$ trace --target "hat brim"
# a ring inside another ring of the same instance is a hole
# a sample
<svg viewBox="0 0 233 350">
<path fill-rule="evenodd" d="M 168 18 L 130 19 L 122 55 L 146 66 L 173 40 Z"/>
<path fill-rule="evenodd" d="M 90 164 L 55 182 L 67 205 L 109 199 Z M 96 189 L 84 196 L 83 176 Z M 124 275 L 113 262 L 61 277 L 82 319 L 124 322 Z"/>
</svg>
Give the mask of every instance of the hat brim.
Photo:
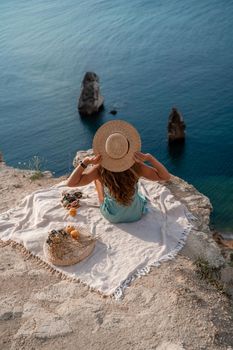
<svg viewBox="0 0 233 350">
<path fill-rule="evenodd" d="M 93 139 L 93 151 L 95 155 L 100 154 L 102 157 L 101 165 L 108 170 L 115 172 L 119 172 L 124 171 L 130 168 L 135 162 L 133 158 L 134 152 L 141 150 L 141 139 L 139 134 L 137 130 L 129 123 L 122 120 L 114 120 L 105 123 L 98 129 Z M 111 158 L 106 152 L 105 148 L 105 144 L 108 137 L 113 133 L 117 133 L 118 132 L 125 136 L 129 143 L 129 148 L 127 153 L 122 158 L 118 159 Z"/>
</svg>

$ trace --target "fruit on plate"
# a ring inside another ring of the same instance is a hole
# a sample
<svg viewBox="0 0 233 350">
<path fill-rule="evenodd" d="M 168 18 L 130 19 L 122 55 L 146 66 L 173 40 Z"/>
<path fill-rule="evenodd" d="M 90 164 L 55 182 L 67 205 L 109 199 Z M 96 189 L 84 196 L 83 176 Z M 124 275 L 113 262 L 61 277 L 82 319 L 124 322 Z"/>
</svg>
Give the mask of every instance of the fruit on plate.
<svg viewBox="0 0 233 350">
<path fill-rule="evenodd" d="M 75 217 L 77 212 L 76 208 L 71 208 L 69 211 L 69 215 L 74 217 L 74 215 Z"/>
<path fill-rule="evenodd" d="M 76 239 L 79 237 L 79 231 L 77 230 L 72 230 L 71 233 L 70 233 L 73 238 Z"/>
</svg>

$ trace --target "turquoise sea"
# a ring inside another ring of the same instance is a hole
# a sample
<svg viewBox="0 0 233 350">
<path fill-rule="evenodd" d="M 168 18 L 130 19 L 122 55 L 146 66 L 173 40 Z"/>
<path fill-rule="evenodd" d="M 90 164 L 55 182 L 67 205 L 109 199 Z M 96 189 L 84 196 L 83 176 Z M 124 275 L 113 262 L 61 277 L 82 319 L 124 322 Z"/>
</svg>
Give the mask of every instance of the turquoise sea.
<svg viewBox="0 0 233 350">
<path fill-rule="evenodd" d="M 114 118 L 123 119 L 133 124 L 141 134 L 144 152 L 150 152 L 174 174 L 193 184 L 197 189 L 209 197 L 214 208 L 210 223 L 218 230 L 233 231 L 233 95 L 233 1 L 199 0 L 137 0 L 133 1 L 81 0 L 0 0 L 0 148 L 8 165 L 23 167 L 36 154 L 44 160 L 44 169 L 50 169 L 58 176 L 72 171 L 72 160 L 77 150 L 90 148 L 94 133 L 101 124 Z M 105 109 L 98 117 L 82 118 L 78 115 L 77 104 L 81 82 L 86 71 L 94 71 L 100 76 L 102 93 L 105 98 Z M 170 111 L 173 106 L 177 107 L 183 115 L 186 126 L 186 141 L 184 147 L 169 149 L 167 142 L 167 124 Z M 108 112 L 115 107 L 119 113 L 114 117 Z"/>
</svg>

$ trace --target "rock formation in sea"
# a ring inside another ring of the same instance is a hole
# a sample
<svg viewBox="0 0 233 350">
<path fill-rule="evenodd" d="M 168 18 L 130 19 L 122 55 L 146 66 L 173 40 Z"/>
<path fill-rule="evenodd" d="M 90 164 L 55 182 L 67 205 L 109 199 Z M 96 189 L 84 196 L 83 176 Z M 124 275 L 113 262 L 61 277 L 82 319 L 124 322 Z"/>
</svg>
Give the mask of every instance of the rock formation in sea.
<svg viewBox="0 0 233 350">
<path fill-rule="evenodd" d="M 110 114 L 115 115 L 117 114 L 117 110 L 116 109 L 112 109 L 110 112 Z"/>
<path fill-rule="evenodd" d="M 180 112 L 174 107 L 173 107 L 171 112 L 169 116 L 168 125 L 168 138 L 169 142 L 176 141 L 183 141 L 185 138 L 185 130 L 186 126 L 184 122 L 183 118 Z"/>
<path fill-rule="evenodd" d="M 80 114 L 83 115 L 92 115 L 96 113 L 100 110 L 103 105 L 104 99 L 100 92 L 99 78 L 97 74 L 93 72 L 87 72 L 84 77 L 82 84 L 81 91 L 78 103 L 78 109 Z"/>
</svg>

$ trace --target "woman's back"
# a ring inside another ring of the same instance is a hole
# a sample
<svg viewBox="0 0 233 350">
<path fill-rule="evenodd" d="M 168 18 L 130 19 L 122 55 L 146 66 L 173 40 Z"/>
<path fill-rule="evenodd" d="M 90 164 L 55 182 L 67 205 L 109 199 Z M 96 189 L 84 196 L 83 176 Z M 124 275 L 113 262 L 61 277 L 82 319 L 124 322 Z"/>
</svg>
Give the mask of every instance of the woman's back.
<svg viewBox="0 0 233 350">
<path fill-rule="evenodd" d="M 101 212 L 104 217 L 109 221 L 113 223 L 127 222 L 131 222 L 135 221 L 140 220 L 143 214 L 147 212 L 147 206 L 146 208 L 147 200 L 143 195 L 138 192 L 138 185 L 136 182 L 135 187 L 135 191 L 131 199 L 131 203 L 127 205 L 118 202 L 110 193 L 109 189 L 104 185 L 104 200 L 100 207 Z"/>
</svg>

